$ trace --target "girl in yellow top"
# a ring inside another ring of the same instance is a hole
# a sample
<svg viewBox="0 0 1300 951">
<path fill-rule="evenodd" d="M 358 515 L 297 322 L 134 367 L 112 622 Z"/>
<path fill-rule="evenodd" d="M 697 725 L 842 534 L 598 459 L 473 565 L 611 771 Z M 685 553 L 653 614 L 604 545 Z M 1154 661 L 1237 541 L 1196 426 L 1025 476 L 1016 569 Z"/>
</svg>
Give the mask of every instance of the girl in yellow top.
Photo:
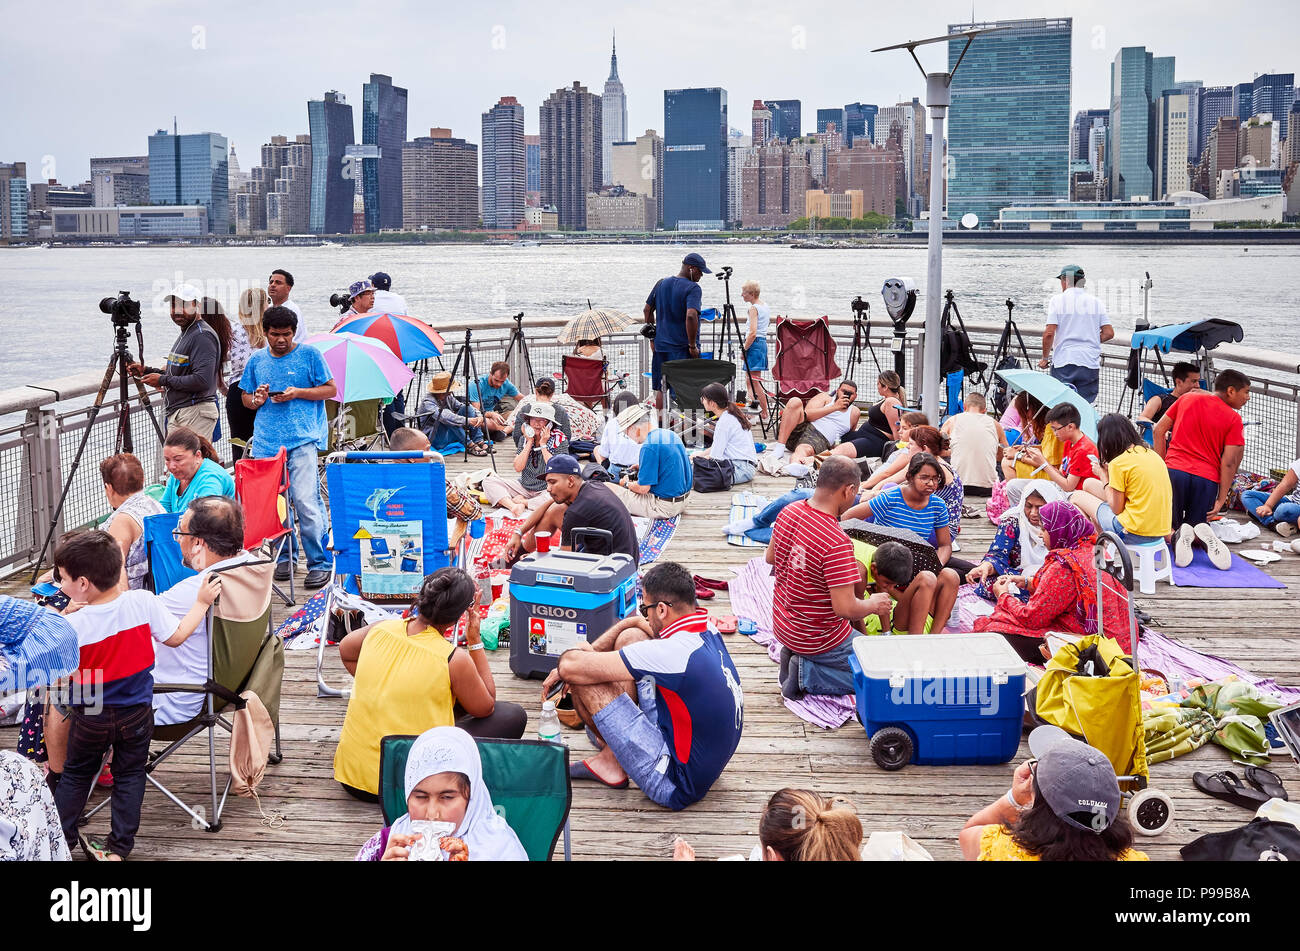
<svg viewBox="0 0 1300 951">
<path fill-rule="evenodd" d="M 495 686 L 479 635 L 478 588 L 468 574 L 459 568 L 446 567 L 424 578 L 411 618 L 380 622 L 347 635 L 340 644 L 340 658 L 355 680 L 334 760 L 334 776 L 354 797 L 377 803 L 380 745 L 383 736 L 421 734 L 437 726 L 457 726 L 476 737 L 521 738 L 528 716 L 519 704 L 497 702 Z M 467 646 L 461 651 L 442 632 L 452 632 L 468 611 Z"/>
<path fill-rule="evenodd" d="M 1133 424 L 1122 414 L 1115 413 L 1104 416 L 1099 423 L 1097 444 L 1099 459 L 1093 466 L 1095 478 L 1086 480 L 1070 500 L 1104 531 L 1113 531 L 1128 543 L 1141 543 L 1168 537 L 1172 531 L 1172 485 L 1165 462 L 1156 452 L 1145 445 Z"/>
<path fill-rule="evenodd" d="M 1113 768 L 1105 755 L 1054 726 L 1039 726 L 1029 736 L 1031 759 L 1017 767 L 1010 791 L 971 818 L 960 833 L 959 843 L 966 860 L 1003 861 L 1146 861 L 1146 854 L 1131 847 L 1134 833 L 1125 814 L 1121 814 L 1121 794 Z"/>
</svg>

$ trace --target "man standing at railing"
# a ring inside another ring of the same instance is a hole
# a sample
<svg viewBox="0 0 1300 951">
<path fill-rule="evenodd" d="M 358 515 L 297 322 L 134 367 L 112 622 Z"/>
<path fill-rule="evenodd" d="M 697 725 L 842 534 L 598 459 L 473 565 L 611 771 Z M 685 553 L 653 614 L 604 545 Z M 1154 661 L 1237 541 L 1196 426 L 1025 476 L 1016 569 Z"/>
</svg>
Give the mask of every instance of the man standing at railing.
<svg viewBox="0 0 1300 951">
<path fill-rule="evenodd" d="M 1084 290 L 1085 277 L 1082 267 L 1067 264 L 1058 275 L 1063 291 L 1049 300 L 1045 327 L 1042 338 L 1042 358 L 1037 366 L 1045 371 L 1051 365 L 1051 376 L 1071 386 L 1091 404 L 1098 398 L 1101 344 L 1114 337 L 1114 330 L 1103 304 L 1098 298 Z"/>
<path fill-rule="evenodd" d="M 128 372 L 148 385 L 165 390 L 166 429 L 184 425 L 211 442 L 219 417 L 216 393 L 220 382 L 221 344 L 216 332 L 200 315 L 200 293 L 192 285 L 178 285 L 167 298 L 171 319 L 182 331 L 169 352 L 164 370 L 154 370 L 135 363 L 128 365 Z"/>
<path fill-rule="evenodd" d="M 677 275 L 660 279 L 649 294 L 643 312 L 647 326 L 655 328 L 653 337 L 652 384 L 656 394 L 656 406 L 661 408 L 662 364 L 668 361 L 700 357 L 698 337 L 702 292 L 699 283 L 703 274 L 712 273 L 699 253 L 691 253 L 684 258 L 681 269 Z"/>
</svg>

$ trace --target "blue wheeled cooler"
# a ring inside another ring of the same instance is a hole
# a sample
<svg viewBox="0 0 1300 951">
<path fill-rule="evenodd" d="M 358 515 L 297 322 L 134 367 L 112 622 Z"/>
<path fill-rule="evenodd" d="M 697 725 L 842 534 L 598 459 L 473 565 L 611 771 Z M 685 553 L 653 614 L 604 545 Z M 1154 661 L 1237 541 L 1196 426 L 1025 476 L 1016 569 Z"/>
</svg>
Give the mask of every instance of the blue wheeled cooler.
<svg viewBox="0 0 1300 951">
<path fill-rule="evenodd" d="M 1018 750 L 1022 727 L 1027 666 L 1001 635 L 994 633 L 855 637 L 850 662 L 853 672 L 858 716 L 870 738 L 872 758 L 882 769 L 897 770 L 910 762 L 929 765 L 994 764 L 1008 762 Z"/>
<path fill-rule="evenodd" d="M 543 678 L 557 666 L 560 654 L 576 645 L 580 637 L 592 642 L 616 622 L 636 611 L 636 567 L 631 557 L 625 554 L 600 555 L 554 550 L 546 553 L 526 555 L 512 569 L 510 579 L 510 669 L 519 677 Z"/>
</svg>

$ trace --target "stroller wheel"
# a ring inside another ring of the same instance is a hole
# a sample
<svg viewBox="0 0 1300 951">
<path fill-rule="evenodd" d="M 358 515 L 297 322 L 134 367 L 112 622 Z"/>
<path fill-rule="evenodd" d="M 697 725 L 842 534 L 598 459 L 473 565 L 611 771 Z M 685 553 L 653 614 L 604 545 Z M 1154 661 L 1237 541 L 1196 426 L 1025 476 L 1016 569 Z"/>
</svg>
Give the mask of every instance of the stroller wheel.
<svg viewBox="0 0 1300 951">
<path fill-rule="evenodd" d="M 893 771 L 901 769 L 911 761 L 914 749 L 911 737 L 905 730 L 897 727 L 888 727 L 878 731 L 871 737 L 870 746 L 871 756 L 878 767 L 887 771 Z"/>
<path fill-rule="evenodd" d="M 1172 820 L 1173 805 L 1169 797 L 1160 790 L 1147 788 L 1134 795 L 1129 804 L 1130 818 L 1135 829 L 1140 834 L 1150 836 L 1158 835 L 1167 829 Z"/>
</svg>

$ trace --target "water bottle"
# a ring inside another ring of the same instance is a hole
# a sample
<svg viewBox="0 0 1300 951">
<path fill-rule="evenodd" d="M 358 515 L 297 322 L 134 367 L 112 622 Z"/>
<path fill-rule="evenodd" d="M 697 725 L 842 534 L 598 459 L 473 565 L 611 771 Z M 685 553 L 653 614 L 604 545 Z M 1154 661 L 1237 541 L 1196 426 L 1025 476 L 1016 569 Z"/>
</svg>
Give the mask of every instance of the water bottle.
<svg viewBox="0 0 1300 951">
<path fill-rule="evenodd" d="M 562 727 L 556 711 L 556 704 L 549 700 L 543 703 L 538 730 L 538 739 L 545 742 L 563 743 Z"/>
</svg>

